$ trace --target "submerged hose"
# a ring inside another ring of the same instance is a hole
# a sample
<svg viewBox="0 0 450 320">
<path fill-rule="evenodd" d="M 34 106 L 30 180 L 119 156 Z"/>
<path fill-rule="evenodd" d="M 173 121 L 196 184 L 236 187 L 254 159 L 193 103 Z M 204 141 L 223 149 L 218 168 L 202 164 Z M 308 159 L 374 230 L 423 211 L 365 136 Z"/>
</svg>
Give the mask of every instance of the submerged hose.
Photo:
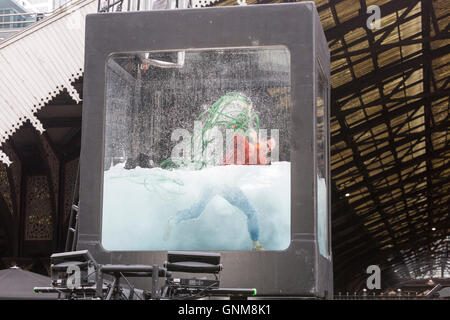
<svg viewBox="0 0 450 320">
<path fill-rule="evenodd" d="M 248 139 L 247 133 L 252 130 L 259 131 L 259 119 L 256 114 L 252 115 L 250 111 L 252 104 L 250 99 L 243 94 L 238 92 L 230 92 L 219 98 L 210 108 L 200 114 L 197 119 L 205 121 L 201 131 L 191 138 L 191 159 L 187 162 L 180 159 L 175 159 L 169 158 L 160 163 L 160 169 L 170 170 L 184 166 L 194 165 L 195 169 L 200 170 L 209 165 L 204 159 L 200 160 L 195 159 L 193 154 L 195 141 L 200 140 L 202 157 L 209 144 L 214 141 L 208 137 L 208 132 L 214 128 L 220 128 L 231 129 L 235 135 L 238 133 L 243 134 Z M 143 184 L 146 189 L 150 192 L 155 192 L 162 196 L 160 192 L 162 188 L 168 194 L 180 194 L 185 193 L 182 191 L 174 191 L 178 188 L 164 187 L 165 182 L 172 183 L 182 188 L 184 184 L 182 180 L 175 177 L 170 177 L 162 172 L 154 172 L 142 181 L 130 181 L 139 184 Z M 227 110 L 228 107 L 239 103 L 243 107 L 233 110 Z"/>
</svg>

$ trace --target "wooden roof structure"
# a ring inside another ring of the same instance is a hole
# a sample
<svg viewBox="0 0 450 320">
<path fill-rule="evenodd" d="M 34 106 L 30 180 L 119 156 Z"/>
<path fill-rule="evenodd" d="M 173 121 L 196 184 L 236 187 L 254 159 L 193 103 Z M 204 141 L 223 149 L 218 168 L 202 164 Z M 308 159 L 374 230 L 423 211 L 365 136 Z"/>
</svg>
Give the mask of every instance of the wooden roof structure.
<svg viewBox="0 0 450 320">
<path fill-rule="evenodd" d="M 447 0 L 316 0 L 315 2 L 329 45 L 331 57 L 331 116 L 332 233 L 335 285 L 337 289 L 358 290 L 365 282 L 367 265 L 380 265 L 385 280 L 392 283 L 403 279 L 431 277 L 450 277 L 450 259 L 449 255 L 450 237 L 450 130 L 449 106 L 450 86 L 450 7 Z M 380 8 L 381 17 L 379 29 L 366 22 L 373 12 L 367 9 L 373 4 Z M 214 5 L 236 5 L 236 0 L 225 0 Z M 247 4 L 284 2 L 247 0 Z"/>
</svg>

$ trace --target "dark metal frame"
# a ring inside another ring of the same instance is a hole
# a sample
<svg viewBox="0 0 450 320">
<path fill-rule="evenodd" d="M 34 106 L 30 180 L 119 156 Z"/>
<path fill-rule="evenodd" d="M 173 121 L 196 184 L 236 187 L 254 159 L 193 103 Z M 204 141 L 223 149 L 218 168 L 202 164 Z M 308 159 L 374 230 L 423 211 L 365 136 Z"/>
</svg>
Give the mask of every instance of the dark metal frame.
<svg viewBox="0 0 450 320">
<path fill-rule="evenodd" d="M 329 56 L 327 43 L 313 2 L 292 4 L 157 11 L 126 13 L 95 14 L 87 16 L 82 141 L 81 157 L 80 224 L 77 250 L 88 249 L 99 263 L 144 263 L 150 265 L 160 264 L 165 258 L 167 251 L 150 251 L 134 252 L 128 251 L 110 252 L 101 247 L 101 236 L 105 95 L 105 62 L 109 55 L 116 52 L 167 50 L 179 50 L 195 48 L 257 47 L 262 46 L 284 45 L 291 51 L 291 101 L 292 107 L 291 128 L 291 243 L 288 249 L 281 251 L 221 251 L 223 262 L 227 267 L 223 270 L 221 282 L 228 287 L 256 287 L 261 295 L 331 297 L 333 290 L 331 257 L 325 260 L 318 252 L 315 205 L 315 159 L 314 148 L 315 98 L 315 75 L 316 59 L 319 58 L 329 81 Z M 97 30 L 109 30 L 101 33 Z"/>
</svg>

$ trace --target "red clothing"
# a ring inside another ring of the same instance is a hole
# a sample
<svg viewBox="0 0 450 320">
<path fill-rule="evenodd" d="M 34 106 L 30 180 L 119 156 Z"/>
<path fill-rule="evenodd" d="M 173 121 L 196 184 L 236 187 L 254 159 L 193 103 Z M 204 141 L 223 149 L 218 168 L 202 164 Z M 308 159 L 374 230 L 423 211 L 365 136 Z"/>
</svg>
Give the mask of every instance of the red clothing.
<svg viewBox="0 0 450 320">
<path fill-rule="evenodd" d="M 255 144 L 250 143 L 246 138 L 240 135 L 234 135 L 234 152 L 231 152 L 226 156 L 222 165 L 230 165 L 234 164 L 241 165 L 266 165 L 270 164 L 270 160 L 267 159 L 263 153 L 267 154 L 268 150 L 261 150 L 262 148 L 259 143 Z M 245 155 L 243 164 L 242 160 L 238 161 L 238 151 L 240 147 L 242 151 L 242 146 L 245 146 Z"/>
</svg>

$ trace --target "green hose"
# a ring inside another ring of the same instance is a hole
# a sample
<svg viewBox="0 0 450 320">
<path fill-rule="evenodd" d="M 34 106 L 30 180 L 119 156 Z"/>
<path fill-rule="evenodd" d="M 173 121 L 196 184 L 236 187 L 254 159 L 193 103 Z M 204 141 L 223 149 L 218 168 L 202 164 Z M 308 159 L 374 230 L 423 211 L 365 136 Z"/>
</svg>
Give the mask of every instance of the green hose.
<svg viewBox="0 0 450 320">
<path fill-rule="evenodd" d="M 221 128 L 229 129 L 233 130 L 234 134 L 240 133 L 247 134 L 250 130 L 259 131 L 259 118 L 256 114 L 250 115 L 248 111 L 251 106 L 251 102 L 249 98 L 238 92 L 229 92 L 217 100 L 213 105 L 198 116 L 197 120 L 205 120 L 201 132 L 195 135 L 191 139 L 191 158 L 188 163 L 180 158 L 176 160 L 169 158 L 163 161 L 159 167 L 169 170 L 194 164 L 196 169 L 201 170 L 209 164 L 204 159 L 200 160 L 194 159 L 194 149 L 195 141 L 200 141 L 202 157 L 208 146 L 213 140 L 207 136 L 208 131 L 216 127 Z M 227 107 L 235 103 L 240 103 L 245 106 L 239 110 L 226 111 Z M 250 137 L 246 136 L 247 140 Z"/>
<path fill-rule="evenodd" d="M 160 163 L 160 168 L 167 170 L 194 165 L 194 169 L 201 170 L 209 164 L 204 159 L 198 160 L 194 158 L 194 143 L 199 139 L 202 150 L 202 156 L 213 139 L 209 139 L 207 135 L 208 131 L 216 127 L 219 128 L 232 129 L 235 135 L 238 133 L 246 135 L 251 130 L 259 131 L 259 119 L 256 114 L 250 115 L 248 111 L 251 106 L 251 100 L 242 94 L 237 92 L 229 92 L 217 100 L 213 105 L 198 116 L 197 120 L 204 120 L 204 124 L 201 131 L 191 138 L 191 159 L 187 162 L 182 159 L 175 159 L 169 158 Z M 130 182 L 143 185 L 150 193 L 157 192 L 162 198 L 166 195 L 182 194 L 182 191 L 176 191 L 172 188 L 164 187 L 164 182 L 170 182 L 181 188 L 185 185 L 178 177 L 169 177 L 161 173 L 152 172 L 152 174 L 144 178 L 143 182 L 130 180 Z M 240 103 L 244 106 L 238 110 L 226 111 L 226 108 L 234 103 Z M 250 137 L 246 136 L 247 140 Z"/>
</svg>

